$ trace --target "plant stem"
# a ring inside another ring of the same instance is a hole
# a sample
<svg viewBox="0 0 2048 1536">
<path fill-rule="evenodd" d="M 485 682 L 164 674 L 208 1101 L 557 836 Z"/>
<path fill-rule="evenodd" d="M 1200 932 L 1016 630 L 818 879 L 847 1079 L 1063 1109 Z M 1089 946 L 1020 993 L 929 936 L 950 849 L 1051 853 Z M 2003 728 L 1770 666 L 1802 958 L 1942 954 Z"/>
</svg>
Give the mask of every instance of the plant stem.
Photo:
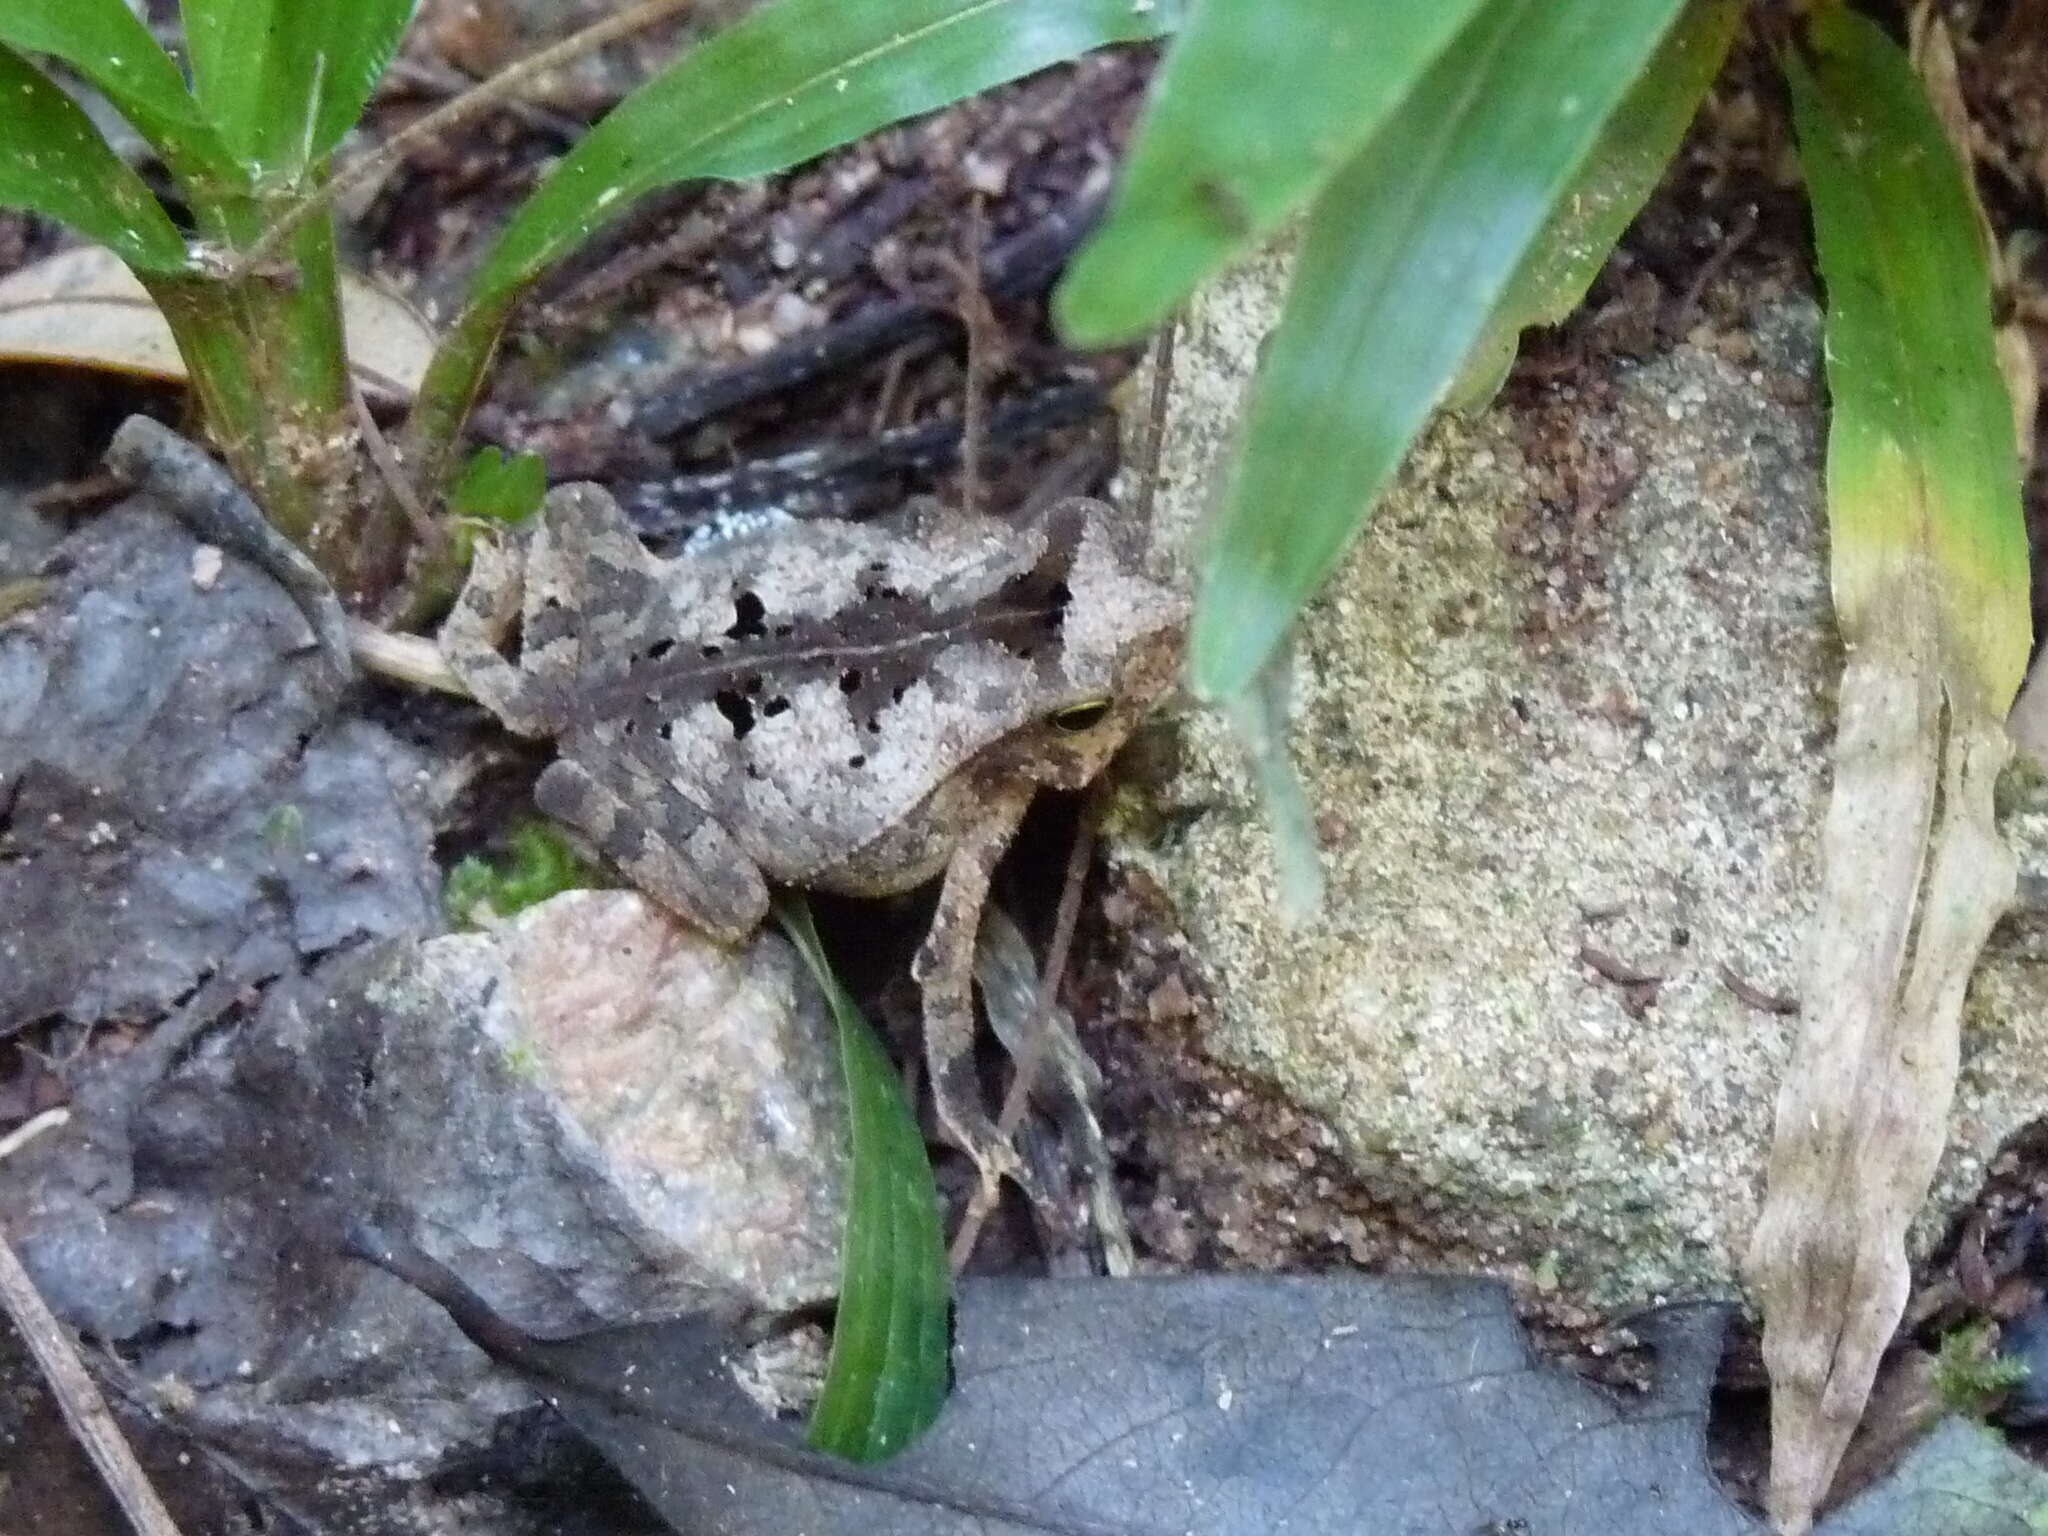
<svg viewBox="0 0 2048 1536">
<path fill-rule="evenodd" d="M 327 218 L 303 222 L 291 232 L 284 262 L 250 263 L 240 257 L 296 194 L 296 184 L 193 199 L 205 235 L 238 255 L 224 276 L 156 278 L 148 283 L 180 346 L 212 443 L 273 524 L 306 552 L 337 589 L 359 599 L 364 588 L 360 524 L 353 516 L 349 492 L 355 466 L 355 435 L 348 413 L 348 379 L 333 225 Z"/>
</svg>

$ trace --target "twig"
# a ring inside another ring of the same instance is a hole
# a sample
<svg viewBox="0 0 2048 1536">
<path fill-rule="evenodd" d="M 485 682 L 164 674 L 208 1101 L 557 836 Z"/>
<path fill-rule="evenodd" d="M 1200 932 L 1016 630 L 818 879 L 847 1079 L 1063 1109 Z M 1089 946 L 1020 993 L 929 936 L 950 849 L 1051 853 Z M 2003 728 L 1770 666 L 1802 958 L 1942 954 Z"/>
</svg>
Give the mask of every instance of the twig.
<svg viewBox="0 0 2048 1536">
<path fill-rule="evenodd" d="M 1026 1030 L 1024 1051 L 1015 1058 L 1014 1069 L 996 1124 L 1000 1138 L 1012 1138 L 1022 1118 L 1046 1051 L 1049 1015 L 1065 972 L 1094 843 L 1094 812 L 1099 803 L 1099 793 L 1092 793 L 1084 807 L 1070 850 L 1054 929 Z M 994 1203 L 986 1191 L 978 1188 L 962 1217 L 948 1255 L 954 1274 L 963 1270 Z"/>
<path fill-rule="evenodd" d="M 280 217 L 237 259 L 237 269 L 245 273 L 276 257 L 284 242 L 305 220 L 376 180 L 420 143 L 434 139 L 513 96 L 528 81 L 614 41 L 656 24 L 690 7 L 696 0 L 643 0 L 618 14 L 602 19 L 512 65 L 408 125 L 371 154 L 334 177 Z"/>
<path fill-rule="evenodd" d="M 179 1536 L 179 1532 L 134 1455 L 64 1328 L 55 1318 L 15 1254 L 0 1225 L 0 1302 L 36 1361 L 71 1430 L 139 1536 Z"/>
<path fill-rule="evenodd" d="M 424 637 L 382 630 L 362 621 L 351 621 L 349 628 L 350 647 L 356 663 L 366 671 L 388 679 L 466 699 L 474 698 L 469 688 L 450 670 L 435 643 Z"/>
<path fill-rule="evenodd" d="M 1168 317 L 1153 354 L 1146 428 L 1139 467 L 1140 480 L 1136 505 L 1136 526 L 1150 536 L 1159 477 L 1179 318 L 1177 312 Z"/>
<path fill-rule="evenodd" d="M 396 95 L 421 95 L 445 102 L 477 87 L 481 82 L 475 77 L 451 66 L 418 59 L 399 57 L 392 61 L 379 85 L 378 99 L 382 101 Z M 571 142 L 588 127 L 588 123 L 529 101 L 515 99 L 500 103 L 502 110 L 531 129 Z"/>
<path fill-rule="evenodd" d="M 69 1108 L 58 1106 L 43 1111 L 0 1138 L 0 1161 L 4 1161 L 7 1157 L 38 1136 L 68 1123 L 71 1118 Z"/>
<path fill-rule="evenodd" d="M 399 507 L 411 525 L 415 538 L 424 549 L 438 552 L 446 541 L 446 532 L 441 523 L 430 515 L 413 490 L 381 429 L 377 424 L 359 385 L 350 378 L 350 404 L 366 451 L 392 499 Z"/>
<path fill-rule="evenodd" d="M 640 532 L 660 544 L 686 535 L 706 517 L 770 506 L 798 519 L 822 516 L 859 516 L 868 503 L 901 499 L 862 492 L 891 474 L 937 471 L 956 461 L 963 424 L 949 419 L 886 430 L 862 441 L 809 448 L 707 474 L 677 476 L 620 489 Z M 998 447 L 1027 440 L 1093 417 L 1102 407 L 1102 392 L 1090 381 L 1060 383 L 991 409 L 986 426 L 987 444 Z"/>
<path fill-rule="evenodd" d="M 1581 945 L 1577 953 L 1577 960 L 1611 982 L 1626 987 L 1661 985 L 1668 978 L 1662 974 L 1641 969 L 1591 945 Z"/>
<path fill-rule="evenodd" d="M 1784 1016 L 1795 1016 L 1801 1012 L 1801 1005 L 1797 998 L 1767 991 L 1742 976 L 1725 962 L 1718 967 L 1721 980 L 1737 998 L 1749 1006 L 1764 1012 Z"/>
<path fill-rule="evenodd" d="M 1691 318 L 1698 308 L 1705 292 L 1737 252 L 1755 233 L 1758 227 L 1757 208 L 1752 204 L 1744 209 L 1736 225 L 1702 264 L 1675 307 L 1666 325 L 1665 334 L 1681 337 L 1690 327 Z"/>
<path fill-rule="evenodd" d="M 869 436 L 878 436 L 885 430 L 894 408 L 909 354 L 909 348 L 899 347 L 891 351 L 885 364 L 882 379 L 870 425 Z"/>
<path fill-rule="evenodd" d="M 985 236 L 985 214 L 982 196 L 978 192 L 970 197 L 966 260 L 956 264 L 956 308 L 967 334 L 963 407 L 962 466 L 962 509 L 970 520 L 980 514 L 983 488 L 982 457 L 984 431 L 986 350 L 994 324 L 983 285 L 982 247 Z"/>
</svg>

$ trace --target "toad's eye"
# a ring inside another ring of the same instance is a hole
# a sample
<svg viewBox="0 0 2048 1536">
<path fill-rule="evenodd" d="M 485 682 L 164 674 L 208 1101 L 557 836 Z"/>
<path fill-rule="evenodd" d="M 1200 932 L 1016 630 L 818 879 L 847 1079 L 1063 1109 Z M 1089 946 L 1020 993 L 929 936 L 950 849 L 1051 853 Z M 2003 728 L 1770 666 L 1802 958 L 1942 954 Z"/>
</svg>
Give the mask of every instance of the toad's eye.
<svg viewBox="0 0 2048 1536">
<path fill-rule="evenodd" d="M 1047 718 L 1049 723 L 1060 731 L 1076 733 L 1090 729 L 1107 717 L 1111 708 L 1111 700 L 1105 696 L 1067 705 L 1051 713 Z"/>
</svg>

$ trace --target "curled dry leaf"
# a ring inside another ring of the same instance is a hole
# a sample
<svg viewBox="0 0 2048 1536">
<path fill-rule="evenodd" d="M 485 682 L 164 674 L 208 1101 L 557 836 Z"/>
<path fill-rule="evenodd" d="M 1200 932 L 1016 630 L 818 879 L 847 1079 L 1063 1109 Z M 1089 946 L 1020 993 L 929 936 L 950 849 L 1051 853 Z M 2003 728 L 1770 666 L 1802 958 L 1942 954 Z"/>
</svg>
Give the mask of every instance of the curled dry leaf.
<svg viewBox="0 0 2048 1536">
<path fill-rule="evenodd" d="M 1958 1063 L 1959 1008 L 1979 951 L 2014 890 L 2015 861 L 1994 827 L 1992 788 L 2012 749 L 2003 724 L 2029 649 L 2027 562 L 2012 414 L 1994 352 L 1990 276 L 1967 181 L 1906 58 L 1875 25 L 1837 7 L 1817 12 L 1803 52 L 1786 55 L 1828 299 L 1827 360 L 1832 407 L 1827 485 L 1836 614 L 1849 657 L 1840 692 L 1834 787 L 1823 834 L 1823 885 L 1808 961 L 1804 1029 L 1779 1097 L 1766 1203 L 1750 1256 L 1772 1382 L 1771 1518 L 1781 1532 L 1805 1533 L 1854 1431 L 1908 1294 L 1905 1235 L 1941 1155 Z"/>
<path fill-rule="evenodd" d="M 0 280 L 0 362 L 41 362 L 103 369 L 180 382 L 188 377 L 169 326 L 142 285 L 114 254 L 103 247 L 85 246 L 62 251 Z M 343 315 L 352 371 L 364 394 L 375 403 L 404 404 L 413 399 L 437 340 L 431 326 L 407 302 L 365 278 L 347 273 L 342 278 Z"/>
</svg>

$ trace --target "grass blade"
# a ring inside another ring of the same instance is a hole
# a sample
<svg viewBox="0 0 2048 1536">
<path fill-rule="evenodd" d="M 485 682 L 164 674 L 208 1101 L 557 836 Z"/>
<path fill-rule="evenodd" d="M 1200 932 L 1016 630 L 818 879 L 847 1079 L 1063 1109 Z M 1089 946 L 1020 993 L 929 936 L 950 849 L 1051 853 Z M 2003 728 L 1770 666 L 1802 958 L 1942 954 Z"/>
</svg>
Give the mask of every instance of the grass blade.
<svg viewBox="0 0 2048 1536">
<path fill-rule="evenodd" d="M 320 162 L 356 121 L 397 46 L 409 20 L 415 0 L 184 0 L 182 9 L 196 92 L 235 155 L 261 177 L 289 182 Z"/>
<path fill-rule="evenodd" d="M 774 0 L 701 45 L 631 94 L 564 158 L 506 228 L 484 263 L 474 290 L 479 304 L 523 283 L 650 191 L 687 178 L 750 178 L 783 170 L 867 133 L 1107 44 L 1157 36 L 1175 7 L 1108 0 Z"/>
<path fill-rule="evenodd" d="M 1690 0 L 1636 83 L 1609 120 L 1594 153 L 1519 268 L 1446 402 L 1452 409 L 1469 410 L 1484 405 L 1497 392 L 1513 363 L 1523 329 L 1562 323 L 1579 304 L 1625 230 L 1659 182 L 1722 63 L 1739 26 L 1747 0 Z"/>
<path fill-rule="evenodd" d="M 178 68 L 122 0 L 9 0 L 0 7 L 0 43 L 21 51 L 58 57 L 99 88 L 180 177 L 189 181 L 210 177 L 236 177 L 236 167 L 224 144 L 191 95 Z"/>
<path fill-rule="evenodd" d="M 1355 0 L 1203 0 L 1163 64 L 1107 220 L 1074 262 L 1055 299 L 1061 330 L 1078 345 L 1096 346 L 1129 340 L 1159 324 L 1200 282 L 1257 245 L 1308 203 L 1381 125 L 1484 1 L 1438 0 L 1434 4 L 1362 6 Z"/>
<path fill-rule="evenodd" d="M 0 44 L 0 177 L 0 205 L 29 209 L 59 221 L 109 247 L 134 269 L 159 273 L 177 272 L 187 264 L 185 242 L 138 175 L 115 155 L 83 112 L 67 95 L 12 49 Z"/>
<path fill-rule="evenodd" d="M 2012 410 L 1996 362 L 1990 282 L 1966 178 L 1903 53 L 1872 23 L 1832 4 L 1814 14 L 1803 51 L 1786 57 L 1827 297 L 1827 375 L 1832 402 L 1826 475 L 1834 604 L 1848 658 L 1839 695 L 1835 776 L 1822 841 L 1823 881 L 1803 992 L 1808 1012 L 1779 1096 L 1766 1199 L 1748 1263 L 1765 1318 L 1764 1354 L 1772 1379 L 1773 1453 L 1769 1508 L 1779 1531 L 1806 1532 L 1852 1434 L 1907 1297 L 1906 1228 L 1936 1172 L 1958 1069 L 1960 1004 L 1980 950 L 2015 889 L 2015 861 L 1994 827 L 1992 787 L 2011 750 L 2003 725 L 2029 650 L 2028 566 Z"/>
<path fill-rule="evenodd" d="M 1590 153 L 1607 118 L 1637 78 L 1682 0 L 1491 0 L 1366 148 L 1338 173 L 1313 213 L 1281 324 L 1273 335 L 1246 423 L 1240 461 L 1205 555 L 1190 642 L 1190 677 L 1197 694 L 1223 700 L 1247 687 L 1362 525 L 1370 506 L 1463 362 L 1527 251 Z"/>
<path fill-rule="evenodd" d="M 740 179 L 779 172 L 876 129 L 1108 44 L 1157 36 L 1177 14 L 1177 0 L 771 0 L 642 85 L 577 144 L 516 214 L 483 261 L 465 308 L 447 330 L 405 431 L 401 452 L 423 495 L 436 491 L 446 476 L 452 443 L 466 417 L 517 295 L 537 274 L 654 189 L 692 178 Z"/>
<path fill-rule="evenodd" d="M 806 907 L 793 897 L 778 904 L 778 920 L 820 983 L 837 1023 L 852 1129 L 850 1191 L 839 1300 L 826 1381 L 808 1433 L 812 1446 L 860 1463 L 878 1461 L 899 1453 L 937 1417 L 949 1386 L 948 1325 L 950 1281 L 933 1178 L 920 1132 L 890 1062 L 864 1019 L 831 971 Z"/>
</svg>

